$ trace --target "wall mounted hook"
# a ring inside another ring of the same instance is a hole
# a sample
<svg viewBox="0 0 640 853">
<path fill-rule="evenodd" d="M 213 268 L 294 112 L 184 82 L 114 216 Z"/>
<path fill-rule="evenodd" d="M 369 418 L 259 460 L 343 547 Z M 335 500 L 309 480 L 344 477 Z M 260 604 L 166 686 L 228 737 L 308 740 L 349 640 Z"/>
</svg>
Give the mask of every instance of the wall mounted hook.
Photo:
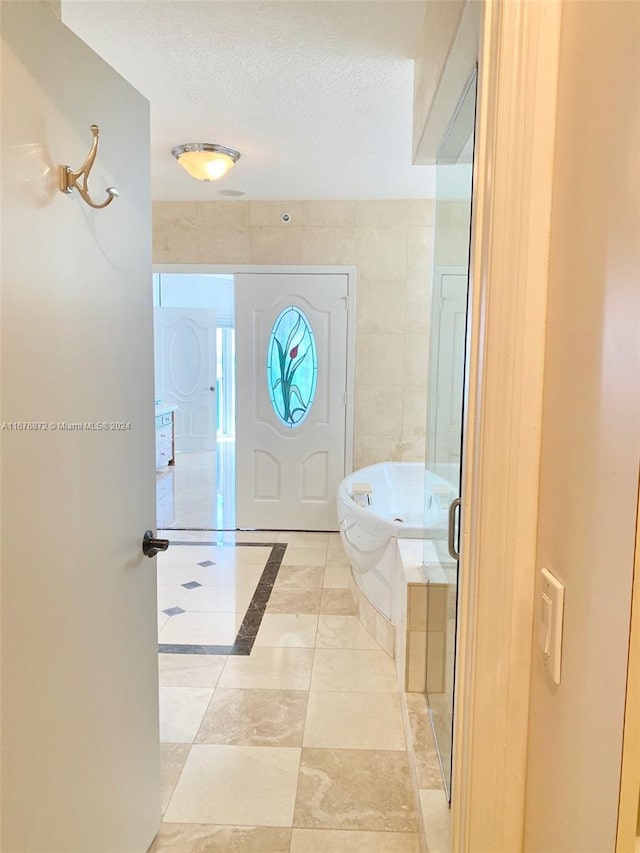
<svg viewBox="0 0 640 853">
<path fill-rule="evenodd" d="M 97 153 L 99 141 L 99 129 L 97 125 L 91 125 L 90 129 L 93 137 L 92 145 L 89 154 L 80 168 L 76 171 L 71 170 L 67 165 L 59 165 L 60 190 L 67 194 L 71 193 L 73 188 L 76 188 L 83 199 L 91 208 L 100 209 L 108 206 L 119 193 L 115 187 L 106 187 L 108 198 L 100 204 L 94 202 L 89 195 L 88 184 L 88 179 Z"/>
</svg>

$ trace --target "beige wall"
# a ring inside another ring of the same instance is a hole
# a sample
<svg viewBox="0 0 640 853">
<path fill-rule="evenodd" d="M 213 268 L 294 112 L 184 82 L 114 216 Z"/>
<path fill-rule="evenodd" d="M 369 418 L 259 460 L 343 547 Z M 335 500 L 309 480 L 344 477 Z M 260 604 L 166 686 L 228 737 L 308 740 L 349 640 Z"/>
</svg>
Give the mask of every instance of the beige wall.
<svg viewBox="0 0 640 853">
<path fill-rule="evenodd" d="M 412 461 L 424 459 L 425 444 L 428 320 L 431 271 L 433 204 L 431 200 L 393 200 L 389 201 L 281 202 L 155 202 L 153 207 L 154 235 L 154 263 L 352 265 L 357 267 L 356 302 L 356 347 L 354 467 L 388 459 Z M 292 215 L 289 224 L 280 222 L 283 211 Z"/>
<path fill-rule="evenodd" d="M 566 587 L 561 685 L 555 687 L 544 671 L 537 650 L 533 660 L 525 833 L 525 850 L 543 853 L 611 853 L 615 848 L 640 452 L 639 258 L 640 234 L 638 185 L 640 4 L 623 2 L 581 3 L 563 3 L 551 247 L 537 566 L 552 570 Z"/>
</svg>

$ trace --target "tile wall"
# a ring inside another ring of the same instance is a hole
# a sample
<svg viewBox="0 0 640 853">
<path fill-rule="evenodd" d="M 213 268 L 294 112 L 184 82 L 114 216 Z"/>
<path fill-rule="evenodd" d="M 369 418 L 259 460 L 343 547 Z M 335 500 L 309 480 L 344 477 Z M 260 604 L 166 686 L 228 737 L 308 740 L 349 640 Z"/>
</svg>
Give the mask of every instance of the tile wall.
<svg viewBox="0 0 640 853">
<path fill-rule="evenodd" d="M 423 461 L 425 443 L 427 354 L 432 265 L 433 200 L 409 200 L 371 201 L 307 201 L 155 202 L 153 209 L 153 263 L 349 265 L 357 266 L 356 335 L 356 377 L 354 466 L 358 468 L 382 460 Z M 284 211 L 291 215 L 290 223 L 280 221 Z"/>
</svg>

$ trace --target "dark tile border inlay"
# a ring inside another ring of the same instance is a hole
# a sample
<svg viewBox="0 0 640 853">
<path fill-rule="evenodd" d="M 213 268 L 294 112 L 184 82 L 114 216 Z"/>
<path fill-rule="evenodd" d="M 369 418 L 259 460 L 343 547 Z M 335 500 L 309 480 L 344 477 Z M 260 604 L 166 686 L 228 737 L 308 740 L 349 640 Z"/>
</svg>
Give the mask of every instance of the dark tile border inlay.
<svg viewBox="0 0 640 853">
<path fill-rule="evenodd" d="M 198 541 L 194 542 L 180 541 L 172 542 L 170 546 L 190 546 L 243 547 L 270 547 L 271 551 L 235 639 L 233 645 L 158 644 L 158 653 L 181 654 L 195 654 L 248 656 L 251 652 L 287 547 L 287 543 L 226 543 L 222 546 L 214 542 Z"/>
</svg>

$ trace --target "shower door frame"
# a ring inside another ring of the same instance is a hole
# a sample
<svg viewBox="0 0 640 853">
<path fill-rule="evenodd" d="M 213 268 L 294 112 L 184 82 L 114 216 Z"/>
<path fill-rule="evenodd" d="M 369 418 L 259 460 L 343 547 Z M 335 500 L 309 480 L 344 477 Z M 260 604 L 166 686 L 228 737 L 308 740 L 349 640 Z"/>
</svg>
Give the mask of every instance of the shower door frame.
<svg viewBox="0 0 640 853">
<path fill-rule="evenodd" d="M 459 644 L 456 662 L 456 715 L 454 724 L 452 814 L 453 850 L 521 850 L 523 838 L 533 614 L 547 284 L 561 15 L 561 4 L 533 4 L 520 0 L 503 3 L 486 0 L 482 5 L 479 48 L 470 38 L 455 41 L 449 59 L 457 73 L 477 58 L 479 67 L 474 182 L 475 203 L 470 272 L 469 378 L 462 488 L 463 515 L 459 546 L 465 566 L 459 589 Z"/>
</svg>

